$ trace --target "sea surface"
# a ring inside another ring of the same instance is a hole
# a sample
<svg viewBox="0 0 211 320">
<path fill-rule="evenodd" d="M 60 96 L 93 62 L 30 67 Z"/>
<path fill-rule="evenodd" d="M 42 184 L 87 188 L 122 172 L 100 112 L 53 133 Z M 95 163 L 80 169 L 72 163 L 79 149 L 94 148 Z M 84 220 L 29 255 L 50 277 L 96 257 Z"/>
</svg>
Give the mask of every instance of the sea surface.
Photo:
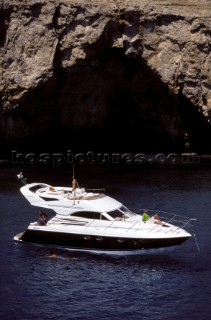
<svg viewBox="0 0 211 320">
<path fill-rule="evenodd" d="M 19 165 L 0 166 L 0 294 L 0 319 L 5 320 L 64 320 L 68 319 L 93 320 L 129 320 L 200 320 L 209 320 L 211 312 L 211 167 L 199 164 L 176 167 L 172 164 L 168 166 L 129 166 L 79 165 L 75 170 L 76 177 L 81 187 L 92 188 L 104 188 L 107 194 L 121 201 L 127 206 L 133 208 L 141 208 L 158 209 L 197 219 L 190 228 L 185 228 L 190 232 L 195 235 L 171 253 L 165 253 L 158 255 L 147 255 L 120 257 L 73 252 L 58 249 L 56 259 L 49 258 L 50 247 L 14 243 L 13 237 L 18 233 L 24 230 L 30 222 L 37 220 L 39 208 L 31 206 L 19 191 L 21 184 L 15 176 L 21 171 L 27 177 L 29 182 L 44 182 L 57 186 L 62 185 L 71 187 L 72 173 L 72 166 L 63 166 L 57 167 L 41 165 Z M 52 213 L 48 211 L 49 218 Z"/>
</svg>

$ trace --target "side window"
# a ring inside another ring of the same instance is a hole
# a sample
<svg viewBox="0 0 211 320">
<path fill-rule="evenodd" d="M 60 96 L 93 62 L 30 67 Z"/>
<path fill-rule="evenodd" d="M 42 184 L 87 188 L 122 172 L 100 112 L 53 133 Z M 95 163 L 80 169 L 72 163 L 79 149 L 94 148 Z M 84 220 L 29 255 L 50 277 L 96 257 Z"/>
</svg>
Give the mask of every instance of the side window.
<svg viewBox="0 0 211 320">
<path fill-rule="evenodd" d="M 71 214 L 71 216 L 75 216 L 89 219 L 98 219 L 107 220 L 107 218 L 103 216 L 100 212 L 94 212 L 84 211 L 80 211 L 82 212 L 77 212 L 73 214 Z"/>
</svg>

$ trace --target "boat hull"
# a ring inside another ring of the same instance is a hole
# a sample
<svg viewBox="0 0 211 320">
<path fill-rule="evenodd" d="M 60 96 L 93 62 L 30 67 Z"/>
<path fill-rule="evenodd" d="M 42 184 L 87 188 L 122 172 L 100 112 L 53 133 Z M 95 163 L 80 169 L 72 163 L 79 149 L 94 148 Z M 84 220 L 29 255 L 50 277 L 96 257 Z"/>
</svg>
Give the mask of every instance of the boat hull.
<svg viewBox="0 0 211 320">
<path fill-rule="evenodd" d="M 37 244 L 58 246 L 66 248 L 73 250 L 84 251 L 91 251 L 104 253 L 123 254 L 139 254 L 139 252 L 156 250 L 162 249 L 161 251 L 168 248 L 172 248 L 181 244 L 189 238 L 189 236 L 175 237 L 169 238 L 129 238 L 106 236 L 87 235 L 79 234 L 46 231 L 44 232 L 41 230 L 31 230 L 29 229 L 24 232 L 16 236 L 14 240 L 25 243 L 32 243 Z"/>
</svg>

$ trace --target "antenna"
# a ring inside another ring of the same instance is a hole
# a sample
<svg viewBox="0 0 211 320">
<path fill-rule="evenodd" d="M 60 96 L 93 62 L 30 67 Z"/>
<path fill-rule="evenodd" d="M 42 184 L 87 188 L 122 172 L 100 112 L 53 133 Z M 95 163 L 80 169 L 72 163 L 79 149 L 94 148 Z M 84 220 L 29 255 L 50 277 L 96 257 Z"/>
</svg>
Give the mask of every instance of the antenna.
<svg viewBox="0 0 211 320">
<path fill-rule="evenodd" d="M 18 175 L 17 173 L 17 177 L 25 186 L 27 184 L 26 180 L 28 179 L 26 178 L 25 178 L 22 172 L 21 171 Z"/>
</svg>

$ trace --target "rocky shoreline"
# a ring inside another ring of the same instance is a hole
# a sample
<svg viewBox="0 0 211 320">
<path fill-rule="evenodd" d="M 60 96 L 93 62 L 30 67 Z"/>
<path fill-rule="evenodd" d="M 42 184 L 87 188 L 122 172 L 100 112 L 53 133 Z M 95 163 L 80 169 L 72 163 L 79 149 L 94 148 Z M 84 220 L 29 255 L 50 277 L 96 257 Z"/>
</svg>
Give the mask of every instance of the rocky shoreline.
<svg viewBox="0 0 211 320">
<path fill-rule="evenodd" d="M 168 1 L 112 1 L 34 0 L 23 1 L 15 0 L 9 1 L 5 0 L 0 2 L 1 39 L 0 46 L 0 89 L 1 93 L 0 98 L 1 111 L 0 116 L 0 146 L 15 145 L 32 137 L 32 141 L 40 142 L 40 136 L 48 135 L 48 142 L 55 133 L 58 139 L 54 143 L 58 145 L 74 132 L 94 131 L 100 137 L 102 127 L 107 132 L 117 133 L 118 138 L 116 143 L 128 136 L 130 141 L 137 135 L 140 146 L 144 145 L 144 139 L 151 136 L 155 146 L 167 143 L 178 146 L 184 134 L 188 133 L 194 150 L 209 149 L 211 111 L 211 1 L 182 1 L 178 0 Z M 92 135 L 87 134 L 86 139 L 91 141 Z"/>
</svg>

